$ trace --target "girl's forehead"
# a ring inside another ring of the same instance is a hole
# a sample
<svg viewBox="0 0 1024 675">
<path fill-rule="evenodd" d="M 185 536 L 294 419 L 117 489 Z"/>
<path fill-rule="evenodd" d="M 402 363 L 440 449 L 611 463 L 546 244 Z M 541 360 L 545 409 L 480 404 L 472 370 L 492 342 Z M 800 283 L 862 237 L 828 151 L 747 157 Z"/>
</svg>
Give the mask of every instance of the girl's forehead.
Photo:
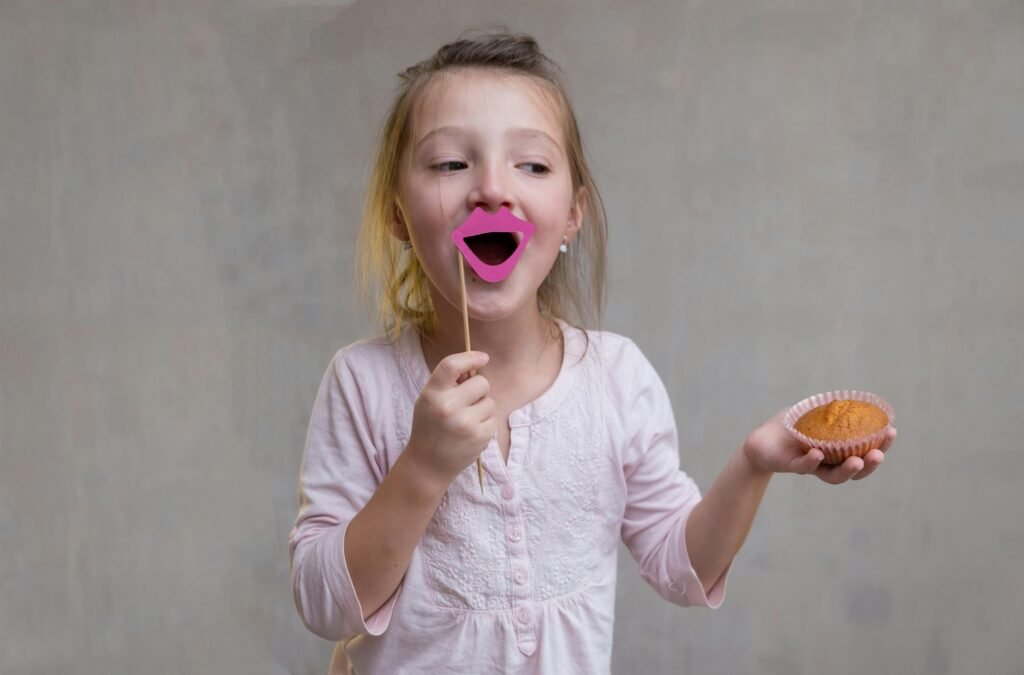
<svg viewBox="0 0 1024 675">
<path fill-rule="evenodd" d="M 525 75 L 467 70 L 439 73 L 422 91 L 414 108 L 412 117 L 414 138 L 419 138 L 434 128 L 444 126 L 460 126 L 484 128 L 496 128 L 504 125 L 520 127 L 533 127 L 544 131 L 562 143 L 563 128 L 559 106 L 555 97 L 540 83 Z"/>
</svg>

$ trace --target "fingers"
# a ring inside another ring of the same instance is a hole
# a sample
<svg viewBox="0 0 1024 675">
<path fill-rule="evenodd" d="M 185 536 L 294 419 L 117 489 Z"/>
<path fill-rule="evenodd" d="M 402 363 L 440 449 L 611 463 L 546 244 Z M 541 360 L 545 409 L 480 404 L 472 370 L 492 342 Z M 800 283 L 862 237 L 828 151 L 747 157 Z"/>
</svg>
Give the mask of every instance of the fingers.
<svg viewBox="0 0 1024 675">
<path fill-rule="evenodd" d="M 440 361 L 432 374 L 428 385 L 436 385 L 443 388 L 448 388 L 456 386 L 460 377 L 465 373 L 481 368 L 488 362 L 489 356 L 482 352 L 472 351 L 468 352 L 460 352 L 449 355 Z"/>
<path fill-rule="evenodd" d="M 867 453 L 864 458 L 864 468 L 857 474 L 851 480 L 861 480 L 873 473 L 884 460 L 885 456 L 881 449 L 873 449 Z"/>
<path fill-rule="evenodd" d="M 861 480 L 871 475 L 881 464 L 884 460 L 886 451 L 891 447 L 898 433 L 895 428 L 890 428 L 883 442 L 878 449 L 871 449 L 864 457 L 864 468 L 851 478 L 854 480 Z"/>
<path fill-rule="evenodd" d="M 420 399 L 438 420 L 448 420 L 447 424 L 454 424 L 462 429 L 462 433 L 469 433 L 471 429 L 488 420 L 494 415 L 495 402 L 487 396 L 491 386 L 483 375 L 475 375 L 464 382 L 449 389 L 432 389 L 423 391 Z"/>
<path fill-rule="evenodd" d="M 882 453 L 885 453 L 893 443 L 896 437 L 898 432 L 895 428 L 890 428 L 888 433 L 885 439 L 881 445 L 879 449 Z"/>
<path fill-rule="evenodd" d="M 495 404 L 494 400 L 486 396 L 486 393 L 471 403 L 467 405 L 466 410 L 467 418 L 476 423 L 480 423 L 488 420 L 493 417 L 495 409 Z"/>
<path fill-rule="evenodd" d="M 482 375 L 474 375 L 456 386 L 452 389 L 442 394 L 449 404 L 457 408 L 469 407 L 487 396 L 490 390 L 490 384 L 486 377 Z"/>
<path fill-rule="evenodd" d="M 819 467 L 824 458 L 824 454 L 819 448 L 812 448 L 805 453 L 793 459 L 790 464 L 789 471 L 799 474 L 807 474 L 814 473 Z"/>
<path fill-rule="evenodd" d="M 884 440 L 879 448 L 870 450 L 863 458 L 854 456 L 849 457 L 839 465 L 829 465 L 823 464 L 824 452 L 818 448 L 812 448 L 802 455 L 789 460 L 788 472 L 803 474 L 813 474 L 823 481 L 832 484 L 840 484 L 852 480 L 861 480 L 871 475 L 881 464 L 884 460 L 886 451 L 891 447 L 897 435 L 896 428 L 890 428 Z"/>
<path fill-rule="evenodd" d="M 821 466 L 814 472 L 817 477 L 825 482 L 832 484 L 838 484 L 845 483 L 864 469 L 865 463 L 863 459 L 855 456 L 847 457 L 844 462 L 838 465 L 825 465 Z"/>
<path fill-rule="evenodd" d="M 471 373 L 488 362 L 488 355 L 481 352 L 460 352 L 446 357 L 439 362 L 421 394 L 421 399 L 428 408 L 433 410 L 443 418 L 451 419 L 458 415 L 463 424 L 477 424 L 488 419 L 494 412 L 494 402 L 489 398 L 490 384 L 485 376 Z"/>
<path fill-rule="evenodd" d="M 886 451 L 891 447 L 898 433 L 895 428 L 890 428 L 883 442 L 878 449 L 872 449 L 864 456 L 864 468 L 851 478 L 854 480 L 861 480 L 872 474 L 884 460 Z"/>
</svg>

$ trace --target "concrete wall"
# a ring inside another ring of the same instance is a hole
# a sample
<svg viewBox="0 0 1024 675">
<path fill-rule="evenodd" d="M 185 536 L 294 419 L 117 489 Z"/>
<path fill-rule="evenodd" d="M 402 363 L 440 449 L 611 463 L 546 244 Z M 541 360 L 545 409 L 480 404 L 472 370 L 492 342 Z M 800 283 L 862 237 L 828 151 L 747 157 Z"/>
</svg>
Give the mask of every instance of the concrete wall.
<svg viewBox="0 0 1024 675">
<path fill-rule="evenodd" d="M 725 606 L 717 612 L 681 610 L 657 598 L 622 558 L 613 667 L 620 673 L 1024 673 L 1024 537 L 1020 427 L 1024 393 L 1024 2 L 999 2 L 511 2 L 57 1 L 2 0 L 0 15 L 0 673 L 324 673 L 330 646 L 303 629 L 290 598 L 286 536 L 295 515 L 297 473 L 315 388 L 336 348 L 375 331 L 351 294 L 353 250 L 372 141 L 399 71 L 468 27 L 497 22 L 532 33 L 568 73 L 584 137 L 609 210 L 612 243 L 611 296 L 605 327 L 632 335 L 659 369 L 676 405 L 684 465 L 705 488 L 746 433 L 776 409 L 823 389 L 857 387 L 878 391 L 894 403 L 901 436 L 884 468 L 866 482 L 837 487 L 790 475 L 775 478 L 732 578 Z"/>
</svg>

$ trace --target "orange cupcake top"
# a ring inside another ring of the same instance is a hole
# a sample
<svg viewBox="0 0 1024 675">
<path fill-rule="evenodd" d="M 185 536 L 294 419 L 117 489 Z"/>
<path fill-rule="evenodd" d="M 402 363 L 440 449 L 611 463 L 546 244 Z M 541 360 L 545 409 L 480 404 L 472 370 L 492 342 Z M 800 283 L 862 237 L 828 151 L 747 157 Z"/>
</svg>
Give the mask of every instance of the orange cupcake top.
<svg viewBox="0 0 1024 675">
<path fill-rule="evenodd" d="M 888 415 L 880 408 L 867 402 L 854 400 L 836 400 L 813 409 L 804 414 L 794 425 L 797 431 L 811 438 L 829 441 L 839 441 L 848 440 L 872 434 L 884 428 L 889 422 Z"/>
</svg>

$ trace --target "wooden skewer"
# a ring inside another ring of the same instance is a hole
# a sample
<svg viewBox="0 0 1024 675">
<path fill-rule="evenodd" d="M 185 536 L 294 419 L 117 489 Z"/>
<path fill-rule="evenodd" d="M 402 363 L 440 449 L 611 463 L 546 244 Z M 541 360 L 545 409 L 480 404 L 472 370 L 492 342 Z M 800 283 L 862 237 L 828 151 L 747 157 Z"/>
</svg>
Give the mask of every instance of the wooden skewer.
<svg viewBox="0 0 1024 675">
<path fill-rule="evenodd" d="M 471 351 L 471 346 L 468 315 L 468 307 L 466 286 L 465 282 L 464 259 L 460 252 L 459 259 L 459 264 L 460 282 L 462 298 L 462 306 L 465 349 L 467 352 Z M 481 491 L 483 494 L 484 488 L 484 476 L 481 458 L 478 456 L 476 460 L 476 464 Z M 475 375 L 475 371 L 470 371 L 470 376 Z"/>
</svg>

